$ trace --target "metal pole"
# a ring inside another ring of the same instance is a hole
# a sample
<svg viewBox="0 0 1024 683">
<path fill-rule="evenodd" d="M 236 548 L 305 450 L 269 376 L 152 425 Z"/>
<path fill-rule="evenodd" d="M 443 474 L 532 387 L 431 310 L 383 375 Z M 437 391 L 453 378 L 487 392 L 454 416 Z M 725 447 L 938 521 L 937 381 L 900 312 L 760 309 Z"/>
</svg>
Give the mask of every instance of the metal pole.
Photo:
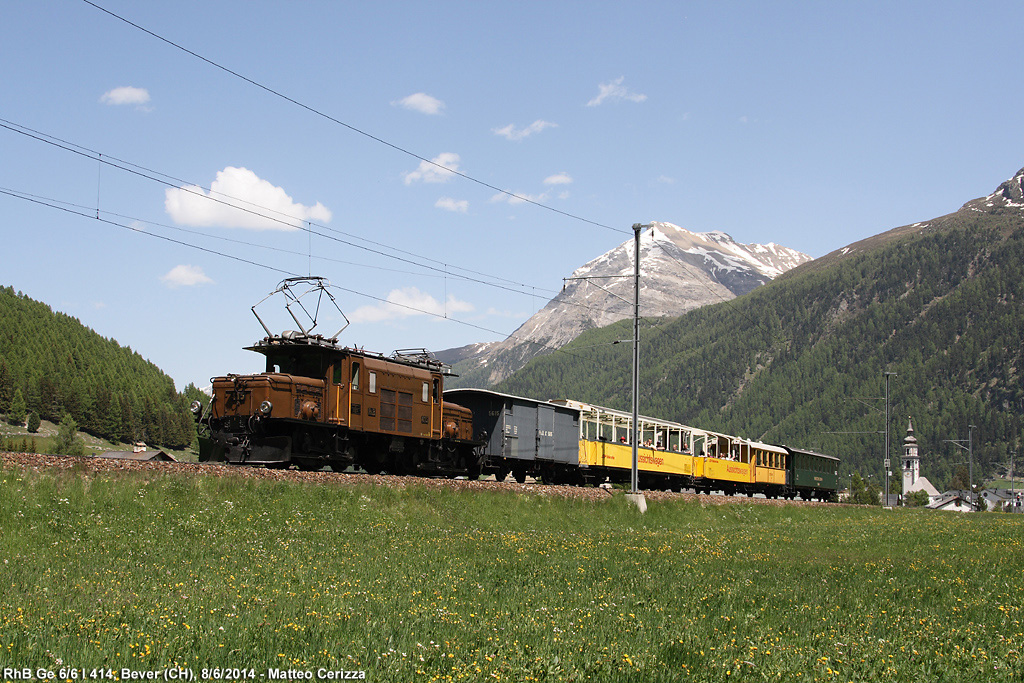
<svg viewBox="0 0 1024 683">
<path fill-rule="evenodd" d="M 889 502 L 889 482 L 890 452 L 890 437 L 889 433 L 890 417 L 889 386 L 889 380 L 890 376 L 896 376 L 896 373 L 890 372 L 884 372 L 885 380 L 885 452 L 883 461 L 885 481 L 885 497 L 884 506 L 887 507 Z"/>
<path fill-rule="evenodd" d="M 634 223 L 633 227 L 634 233 L 635 260 L 634 279 L 634 314 L 632 380 L 632 419 L 633 427 L 632 450 L 631 493 L 638 493 L 638 454 L 639 430 L 638 418 L 639 408 L 639 310 L 640 256 L 640 236 L 643 225 Z"/>
<path fill-rule="evenodd" d="M 1014 510 L 1014 486 L 1013 469 L 1015 453 L 1010 455 L 1010 470 L 1009 474 L 1011 484 L 1010 507 L 1011 514 Z"/>
<path fill-rule="evenodd" d="M 976 425 L 969 425 L 969 441 L 968 445 L 969 463 L 969 488 L 970 486 L 969 494 L 969 499 L 970 499 L 973 511 L 975 507 L 975 502 L 973 488 L 973 430 Z"/>
</svg>

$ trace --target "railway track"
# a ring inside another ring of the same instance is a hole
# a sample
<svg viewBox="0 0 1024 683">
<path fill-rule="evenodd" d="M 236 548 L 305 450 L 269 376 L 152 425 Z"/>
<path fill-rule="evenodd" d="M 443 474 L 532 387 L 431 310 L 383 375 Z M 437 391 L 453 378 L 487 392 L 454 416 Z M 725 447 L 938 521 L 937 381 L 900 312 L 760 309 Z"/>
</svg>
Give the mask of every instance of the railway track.
<svg viewBox="0 0 1024 683">
<path fill-rule="evenodd" d="M 173 474 L 240 477 L 276 481 L 289 481 L 328 485 L 354 485 L 365 484 L 400 489 L 411 486 L 455 490 L 489 490 L 567 499 L 602 501 L 614 496 L 617 491 L 601 488 L 506 481 L 427 478 L 421 477 L 322 471 L 302 471 L 295 469 L 273 469 L 209 463 L 142 461 L 86 456 L 67 456 L 27 453 L 0 452 L 0 462 L 4 469 L 18 468 L 40 472 L 70 471 L 90 476 L 131 472 L 154 476 Z M 699 500 L 706 504 L 746 503 L 778 506 L 787 505 L 822 506 L 835 504 L 812 501 L 772 499 L 755 497 L 716 495 L 699 495 L 691 492 L 643 491 L 648 501 Z"/>
</svg>

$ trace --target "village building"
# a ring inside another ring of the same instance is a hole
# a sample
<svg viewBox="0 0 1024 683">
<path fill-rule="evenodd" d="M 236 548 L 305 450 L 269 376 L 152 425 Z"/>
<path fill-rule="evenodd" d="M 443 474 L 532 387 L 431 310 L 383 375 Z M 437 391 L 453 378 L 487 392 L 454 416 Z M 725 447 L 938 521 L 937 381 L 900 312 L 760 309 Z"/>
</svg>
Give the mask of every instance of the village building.
<svg viewBox="0 0 1024 683">
<path fill-rule="evenodd" d="M 926 477 L 920 475 L 920 459 L 918 442 L 914 434 L 912 419 L 908 419 L 907 435 L 903 443 L 903 452 L 902 467 L 903 475 L 902 484 L 904 500 L 907 495 L 919 491 L 925 491 L 929 498 L 929 507 L 938 501 L 942 496 Z"/>
<path fill-rule="evenodd" d="M 969 500 L 967 491 L 957 491 L 953 490 L 943 494 L 936 500 L 930 503 L 927 507 L 931 509 L 962 512 L 972 512 L 972 506 Z"/>
<path fill-rule="evenodd" d="M 96 457 L 143 462 L 151 462 L 155 461 L 170 462 L 177 462 L 177 459 L 172 455 L 167 453 L 162 450 L 153 451 L 143 450 L 134 450 L 132 451 L 109 451 L 97 454 Z"/>
<path fill-rule="evenodd" d="M 1021 498 L 1021 491 L 1013 489 L 1002 489 L 996 488 L 983 490 L 980 494 L 981 499 L 985 500 L 986 509 L 990 511 L 1015 512 L 1019 512 L 1019 505 Z"/>
</svg>

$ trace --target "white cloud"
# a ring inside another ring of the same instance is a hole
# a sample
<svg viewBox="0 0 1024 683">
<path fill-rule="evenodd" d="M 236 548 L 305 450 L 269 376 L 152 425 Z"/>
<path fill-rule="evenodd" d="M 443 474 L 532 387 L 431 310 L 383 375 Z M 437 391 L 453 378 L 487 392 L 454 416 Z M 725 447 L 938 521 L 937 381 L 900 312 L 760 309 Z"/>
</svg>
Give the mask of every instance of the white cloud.
<svg viewBox="0 0 1024 683">
<path fill-rule="evenodd" d="M 447 197 L 440 197 L 435 204 L 435 207 L 454 212 L 466 213 L 468 210 L 468 200 L 457 200 Z"/>
<path fill-rule="evenodd" d="M 331 211 L 318 202 L 312 207 L 294 202 L 285 190 L 262 179 L 247 168 L 228 167 L 218 172 L 208 194 L 198 186 L 168 189 L 165 193 L 165 209 L 176 223 L 199 227 L 210 227 L 214 226 L 260 230 L 296 230 L 304 220 L 326 222 L 331 219 Z"/>
<path fill-rule="evenodd" d="M 664 175 L 660 175 L 655 181 L 656 183 L 661 184 L 671 185 L 676 182 L 674 178 Z"/>
<path fill-rule="evenodd" d="M 150 96 L 147 89 L 128 86 L 123 86 L 111 90 L 103 94 L 99 102 L 110 105 L 146 105 L 150 100 Z"/>
<path fill-rule="evenodd" d="M 185 286 L 194 286 L 213 283 L 213 280 L 204 273 L 201 267 L 189 265 L 178 265 L 160 278 L 168 287 L 175 288 Z"/>
<path fill-rule="evenodd" d="M 474 311 L 473 304 L 457 300 L 453 295 L 449 295 L 446 303 L 440 302 L 429 294 L 421 291 L 415 286 L 392 290 L 388 295 L 386 301 L 375 305 L 360 307 L 348 316 L 350 321 L 361 323 L 373 323 L 404 318 L 409 316 L 430 314 L 443 316 Z"/>
<path fill-rule="evenodd" d="M 445 108 L 444 102 L 438 99 L 424 93 L 415 93 L 392 103 L 391 105 L 400 106 L 409 110 L 416 111 L 424 114 L 435 115 L 441 114 Z"/>
<path fill-rule="evenodd" d="M 518 141 L 551 127 L 557 127 L 557 124 L 550 122 L 541 120 L 537 120 L 524 128 L 516 129 L 513 123 L 501 128 L 493 129 L 493 132 L 497 135 L 504 137 L 509 140 Z"/>
<path fill-rule="evenodd" d="M 545 185 L 559 185 L 570 184 L 574 181 L 568 173 L 561 173 L 550 176 L 543 181 Z"/>
<path fill-rule="evenodd" d="M 588 102 L 586 106 L 597 106 L 609 100 L 625 100 L 635 102 L 642 102 L 647 99 L 647 95 L 630 92 L 623 84 L 624 77 L 620 77 L 613 81 L 599 85 L 599 95 Z"/>
<path fill-rule="evenodd" d="M 453 177 L 449 171 L 457 171 L 460 159 L 459 154 L 447 152 L 439 155 L 430 161 L 421 161 L 418 168 L 414 171 L 403 174 L 405 184 L 409 185 L 418 181 L 429 183 L 443 183 L 448 181 Z"/>
</svg>

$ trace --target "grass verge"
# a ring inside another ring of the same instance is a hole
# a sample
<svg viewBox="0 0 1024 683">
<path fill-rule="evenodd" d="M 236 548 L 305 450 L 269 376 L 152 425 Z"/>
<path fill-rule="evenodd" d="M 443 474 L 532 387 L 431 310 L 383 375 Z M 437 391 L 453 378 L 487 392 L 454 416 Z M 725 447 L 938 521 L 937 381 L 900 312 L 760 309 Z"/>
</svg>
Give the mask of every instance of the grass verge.
<svg viewBox="0 0 1024 683">
<path fill-rule="evenodd" d="M 50 473 L 13 468 L 0 471 L 0 648 L 5 667 L 145 669 L 231 667 L 253 668 L 258 679 L 272 668 L 363 670 L 369 680 L 834 681 L 951 681 L 974 675 L 990 682 L 1018 680 L 1024 636 L 1024 521 L 1010 515 L 968 515 L 912 510 L 657 502 L 642 516 L 618 494 L 600 503 L 493 492 L 325 485 L 227 477 L 78 472 Z"/>
</svg>

